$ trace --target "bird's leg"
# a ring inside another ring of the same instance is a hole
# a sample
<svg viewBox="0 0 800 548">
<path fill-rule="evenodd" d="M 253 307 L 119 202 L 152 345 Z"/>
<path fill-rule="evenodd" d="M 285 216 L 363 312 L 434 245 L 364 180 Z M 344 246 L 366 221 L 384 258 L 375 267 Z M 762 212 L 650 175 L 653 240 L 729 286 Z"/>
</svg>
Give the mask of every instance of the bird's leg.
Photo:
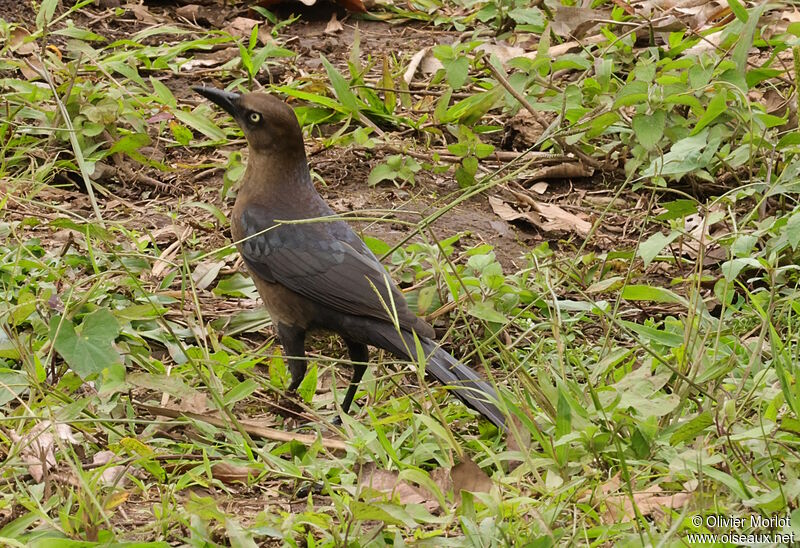
<svg viewBox="0 0 800 548">
<path fill-rule="evenodd" d="M 307 363 L 305 359 L 305 330 L 282 324 L 278 324 L 277 329 L 279 338 L 281 340 L 291 376 L 291 381 L 288 390 L 292 392 L 296 391 L 306 374 Z"/>
<path fill-rule="evenodd" d="M 346 339 L 350 358 L 353 363 L 354 371 L 346 394 L 342 405 L 342 409 L 345 414 L 349 413 L 349 409 L 356 393 L 359 384 L 366 370 L 369 357 L 368 349 L 366 345 L 352 341 Z"/>
</svg>

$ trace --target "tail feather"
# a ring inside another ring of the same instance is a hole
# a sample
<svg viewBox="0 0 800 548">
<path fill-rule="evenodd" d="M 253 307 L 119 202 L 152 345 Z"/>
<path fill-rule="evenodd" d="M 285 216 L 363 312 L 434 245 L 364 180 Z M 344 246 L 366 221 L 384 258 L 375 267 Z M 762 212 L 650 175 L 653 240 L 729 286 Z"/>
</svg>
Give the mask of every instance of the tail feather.
<svg viewBox="0 0 800 548">
<path fill-rule="evenodd" d="M 498 400 L 498 396 L 493 387 L 486 382 L 471 368 L 463 364 L 443 349 L 430 341 L 424 341 L 423 348 L 427 352 L 434 350 L 427 358 L 426 365 L 426 371 L 446 386 L 454 388 L 453 393 L 466 404 L 476 410 L 502 430 L 506 432 L 505 416 L 493 402 Z"/>
<path fill-rule="evenodd" d="M 507 431 L 505 417 L 495 404 L 499 399 L 494 389 L 473 370 L 460 362 L 427 337 L 418 337 L 425 355 L 426 371 L 443 384 L 453 389 L 452 392 L 467 405 L 480 413 L 503 431 Z M 387 323 L 382 329 L 377 328 L 373 321 L 366 330 L 361 326 L 354 326 L 352 338 L 356 340 L 366 332 L 369 336 L 363 342 L 388 350 L 398 356 L 411 360 L 415 360 L 416 348 L 414 334 L 409 331 L 398 332 L 395 326 Z"/>
</svg>

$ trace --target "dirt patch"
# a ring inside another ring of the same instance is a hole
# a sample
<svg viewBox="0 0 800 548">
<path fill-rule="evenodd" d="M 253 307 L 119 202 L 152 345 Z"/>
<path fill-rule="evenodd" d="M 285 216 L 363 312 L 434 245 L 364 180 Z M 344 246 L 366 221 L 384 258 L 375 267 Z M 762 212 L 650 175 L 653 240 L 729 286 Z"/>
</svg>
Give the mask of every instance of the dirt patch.
<svg viewBox="0 0 800 548">
<path fill-rule="evenodd" d="M 449 204 L 448 197 L 458 190 L 458 185 L 451 177 L 434 175 L 420 170 L 414 186 L 396 187 L 388 182 L 371 187 L 367 185 L 367 178 L 372 167 L 381 161 L 381 155 L 367 155 L 362 151 L 350 149 L 329 149 L 311 159 L 311 167 L 328 184 L 317 188 L 334 210 L 341 213 L 371 210 L 392 210 L 391 214 L 385 216 L 387 222 L 353 223 L 364 233 L 394 245 L 404 240 L 413 228 L 400 222 L 391 222 L 392 219 L 415 223 Z M 464 247 L 487 243 L 495 247 L 496 256 L 509 272 L 518 270 L 523 264 L 522 257 L 540 238 L 534 231 L 502 221 L 491 210 L 485 196 L 477 196 L 451 209 L 434 223 L 428 236 L 442 239 L 457 233 L 463 234 L 460 244 Z"/>
<path fill-rule="evenodd" d="M 35 22 L 36 17 L 36 13 L 33 8 L 32 3 L 28 2 L 22 2 L 18 0 L 0 0 L 0 17 L 8 22 L 21 23 Z"/>
</svg>

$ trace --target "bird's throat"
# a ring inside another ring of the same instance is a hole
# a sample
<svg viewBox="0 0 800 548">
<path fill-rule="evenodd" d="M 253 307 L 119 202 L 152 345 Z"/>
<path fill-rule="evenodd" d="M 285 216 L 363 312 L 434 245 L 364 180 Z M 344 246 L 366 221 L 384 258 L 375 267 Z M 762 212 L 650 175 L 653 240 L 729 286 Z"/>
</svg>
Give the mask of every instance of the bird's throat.
<svg viewBox="0 0 800 548">
<path fill-rule="evenodd" d="M 267 154 L 250 149 L 246 167 L 237 196 L 237 202 L 257 203 L 273 210 L 291 212 L 300 204 L 312 202 L 320 199 L 313 185 L 304 150 L 294 154 Z"/>
</svg>

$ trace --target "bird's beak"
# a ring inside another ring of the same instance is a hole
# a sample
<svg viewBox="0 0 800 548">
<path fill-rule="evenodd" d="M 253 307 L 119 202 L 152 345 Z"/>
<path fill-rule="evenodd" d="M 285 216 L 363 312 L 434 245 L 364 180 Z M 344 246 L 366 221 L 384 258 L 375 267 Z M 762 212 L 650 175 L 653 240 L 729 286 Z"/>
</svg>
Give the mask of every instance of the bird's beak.
<svg viewBox="0 0 800 548">
<path fill-rule="evenodd" d="M 241 97 L 241 95 L 234 93 L 221 90 L 213 87 L 201 86 L 194 86 L 192 89 L 218 105 L 235 118 L 239 110 L 238 104 Z"/>
</svg>

